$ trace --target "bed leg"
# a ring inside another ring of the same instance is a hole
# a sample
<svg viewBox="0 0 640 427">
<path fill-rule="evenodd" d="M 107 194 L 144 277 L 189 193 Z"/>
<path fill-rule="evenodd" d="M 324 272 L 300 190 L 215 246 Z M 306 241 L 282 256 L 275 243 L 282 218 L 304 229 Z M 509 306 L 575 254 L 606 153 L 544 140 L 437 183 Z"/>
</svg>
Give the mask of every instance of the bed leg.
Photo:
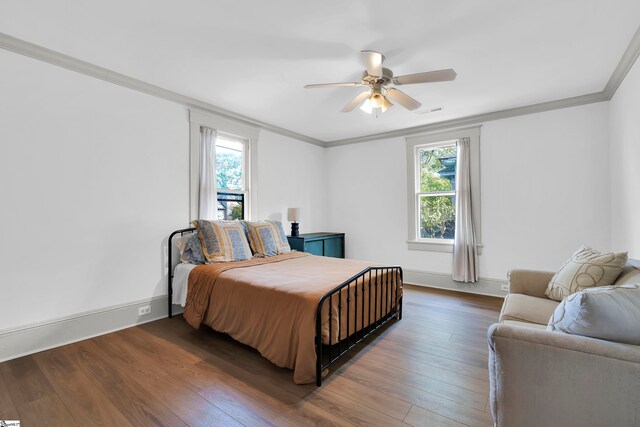
<svg viewBox="0 0 640 427">
<path fill-rule="evenodd" d="M 398 320 L 401 320 L 402 318 L 402 308 L 403 298 L 401 297 L 399 301 L 399 307 L 398 316 Z"/>
</svg>

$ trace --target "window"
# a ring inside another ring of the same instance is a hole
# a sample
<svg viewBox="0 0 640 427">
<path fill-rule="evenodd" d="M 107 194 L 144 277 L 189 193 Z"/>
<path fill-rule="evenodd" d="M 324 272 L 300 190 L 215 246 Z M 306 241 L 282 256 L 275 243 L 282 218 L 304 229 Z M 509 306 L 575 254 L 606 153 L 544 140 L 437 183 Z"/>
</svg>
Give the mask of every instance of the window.
<svg viewBox="0 0 640 427">
<path fill-rule="evenodd" d="M 189 214 L 191 220 L 198 219 L 199 181 L 199 174 L 201 162 L 201 128 L 208 128 L 216 131 L 216 154 L 215 159 L 216 174 L 215 178 L 217 190 L 215 208 L 218 219 L 257 219 L 257 174 L 255 170 L 257 163 L 259 129 L 248 124 L 225 118 L 211 112 L 191 108 L 189 112 L 190 130 L 190 187 Z"/>
<path fill-rule="evenodd" d="M 472 206 L 478 243 L 480 240 L 480 227 L 479 131 L 479 127 L 457 131 L 406 138 L 407 149 L 408 217 L 409 230 L 408 237 L 408 248 L 414 250 L 420 250 L 452 252 L 456 225 L 456 192 L 457 140 L 466 136 L 471 139 Z"/>
<path fill-rule="evenodd" d="M 439 146 L 417 146 L 416 158 L 418 163 L 416 169 L 418 174 L 416 178 L 419 182 L 416 195 L 418 210 L 418 239 L 453 239 L 455 231 L 455 181 L 457 153 L 456 140 Z"/>
<path fill-rule="evenodd" d="M 248 198 L 248 189 L 246 185 L 246 174 L 247 144 L 245 140 L 229 135 L 218 133 L 216 140 L 216 166 L 217 205 L 218 219 L 225 220 L 232 220 L 245 219 L 245 198 Z"/>
</svg>

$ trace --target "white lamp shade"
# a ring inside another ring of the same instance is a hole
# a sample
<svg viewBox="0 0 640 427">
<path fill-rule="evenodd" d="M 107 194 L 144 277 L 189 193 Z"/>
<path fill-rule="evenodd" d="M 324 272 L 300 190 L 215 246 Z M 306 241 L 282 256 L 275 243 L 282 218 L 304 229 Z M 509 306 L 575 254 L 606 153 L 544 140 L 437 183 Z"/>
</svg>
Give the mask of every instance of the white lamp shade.
<svg viewBox="0 0 640 427">
<path fill-rule="evenodd" d="M 288 221 L 295 222 L 300 222 L 302 219 L 302 208 L 288 208 L 287 214 L 288 218 Z"/>
</svg>

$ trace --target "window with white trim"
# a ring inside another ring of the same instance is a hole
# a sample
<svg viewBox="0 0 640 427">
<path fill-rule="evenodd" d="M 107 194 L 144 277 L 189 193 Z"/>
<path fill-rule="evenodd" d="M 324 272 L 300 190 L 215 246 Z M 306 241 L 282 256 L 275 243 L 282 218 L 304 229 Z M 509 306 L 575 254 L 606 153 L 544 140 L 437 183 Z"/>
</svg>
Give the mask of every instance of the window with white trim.
<svg viewBox="0 0 640 427">
<path fill-rule="evenodd" d="M 215 167 L 217 192 L 217 207 L 218 219 L 225 220 L 238 220 L 245 219 L 249 197 L 248 177 L 249 169 L 247 165 L 248 157 L 248 141 L 239 137 L 219 132 L 216 139 L 216 163 Z"/>
<path fill-rule="evenodd" d="M 447 142 L 417 146 L 415 155 L 416 159 L 416 200 L 417 210 L 416 215 L 418 222 L 417 227 L 418 231 L 416 238 L 420 240 L 429 240 L 436 239 L 441 241 L 454 239 L 455 233 L 455 215 L 456 211 L 455 198 L 455 181 L 457 157 L 457 149 L 456 140 Z"/>
<path fill-rule="evenodd" d="M 216 131 L 216 187 L 217 192 L 216 209 L 218 218 L 255 220 L 258 216 L 257 190 L 258 186 L 256 169 L 257 165 L 259 129 L 248 124 L 225 118 L 212 113 L 193 108 L 189 109 L 190 132 L 190 149 L 189 212 L 190 220 L 198 219 L 198 209 L 199 173 L 201 162 L 201 128 L 206 127 Z"/>
<path fill-rule="evenodd" d="M 406 138 L 407 152 L 408 247 L 413 250 L 453 252 L 456 218 L 456 192 L 457 143 L 460 138 L 469 137 L 471 146 L 472 206 L 477 239 L 480 243 L 480 213 L 479 126 L 462 130 L 410 137 Z"/>
</svg>

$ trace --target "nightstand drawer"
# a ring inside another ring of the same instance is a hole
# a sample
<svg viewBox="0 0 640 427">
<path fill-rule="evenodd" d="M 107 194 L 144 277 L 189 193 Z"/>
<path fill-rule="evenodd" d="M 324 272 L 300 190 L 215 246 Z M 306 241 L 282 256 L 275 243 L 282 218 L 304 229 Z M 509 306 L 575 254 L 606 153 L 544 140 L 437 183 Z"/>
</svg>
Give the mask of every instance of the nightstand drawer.
<svg viewBox="0 0 640 427">
<path fill-rule="evenodd" d="M 313 241 L 305 242 L 304 247 L 304 252 L 307 252 L 315 255 L 319 255 L 321 256 L 325 255 L 324 250 L 323 241 L 321 240 L 317 240 Z"/>
</svg>

